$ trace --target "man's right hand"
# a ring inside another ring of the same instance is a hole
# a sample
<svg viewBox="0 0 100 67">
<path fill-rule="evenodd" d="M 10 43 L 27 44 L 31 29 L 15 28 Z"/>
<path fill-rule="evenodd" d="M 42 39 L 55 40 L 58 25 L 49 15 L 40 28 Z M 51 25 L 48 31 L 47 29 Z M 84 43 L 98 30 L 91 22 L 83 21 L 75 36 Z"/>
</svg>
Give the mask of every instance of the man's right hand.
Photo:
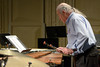
<svg viewBox="0 0 100 67">
<path fill-rule="evenodd" d="M 56 51 L 67 55 L 72 54 L 74 51 L 71 49 L 64 47 L 60 47 L 56 49 Z"/>
</svg>

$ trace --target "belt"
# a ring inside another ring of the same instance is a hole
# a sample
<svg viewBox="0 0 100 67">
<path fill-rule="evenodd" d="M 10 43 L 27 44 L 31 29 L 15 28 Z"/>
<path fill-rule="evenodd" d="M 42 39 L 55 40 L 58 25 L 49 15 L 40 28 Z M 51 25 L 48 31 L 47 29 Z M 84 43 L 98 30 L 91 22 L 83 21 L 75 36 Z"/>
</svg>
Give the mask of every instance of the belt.
<svg viewBox="0 0 100 67">
<path fill-rule="evenodd" d="M 84 55 L 91 56 L 97 55 L 99 52 L 97 50 L 96 45 L 94 45 L 85 51 L 84 52 L 84 53 L 79 54 L 74 57 L 78 57 L 78 58 Z"/>
</svg>

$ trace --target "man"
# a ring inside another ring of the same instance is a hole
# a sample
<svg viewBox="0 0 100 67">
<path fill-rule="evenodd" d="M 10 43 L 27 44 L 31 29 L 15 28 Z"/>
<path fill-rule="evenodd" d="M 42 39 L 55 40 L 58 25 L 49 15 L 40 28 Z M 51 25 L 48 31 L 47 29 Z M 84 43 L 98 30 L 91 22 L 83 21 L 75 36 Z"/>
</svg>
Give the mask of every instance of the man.
<svg viewBox="0 0 100 67">
<path fill-rule="evenodd" d="M 66 47 L 60 47 L 56 49 L 58 52 L 61 52 L 68 55 L 70 54 L 74 56 L 75 56 L 76 67 L 98 67 L 98 52 L 96 48 L 96 41 L 93 31 L 89 22 L 89 21 L 85 18 L 86 16 L 76 9 L 65 3 L 62 3 L 58 5 L 56 11 L 57 9 L 57 13 L 61 21 L 67 25 L 67 33 L 68 43 Z"/>
</svg>

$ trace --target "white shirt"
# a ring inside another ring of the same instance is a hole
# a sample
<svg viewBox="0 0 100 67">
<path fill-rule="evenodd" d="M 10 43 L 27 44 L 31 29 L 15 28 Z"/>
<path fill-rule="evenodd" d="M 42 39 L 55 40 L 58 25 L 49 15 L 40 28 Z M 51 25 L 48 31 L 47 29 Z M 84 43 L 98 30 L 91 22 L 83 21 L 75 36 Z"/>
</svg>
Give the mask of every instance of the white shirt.
<svg viewBox="0 0 100 67">
<path fill-rule="evenodd" d="M 67 28 L 67 33 L 68 43 L 66 47 L 72 49 L 77 49 L 77 51 L 75 51 L 72 55 L 78 54 L 81 53 L 85 53 L 83 52 L 92 46 L 95 45 L 96 41 L 93 31 L 89 22 L 86 18 L 81 15 L 74 12 L 72 12 L 68 18 L 66 22 Z"/>
</svg>

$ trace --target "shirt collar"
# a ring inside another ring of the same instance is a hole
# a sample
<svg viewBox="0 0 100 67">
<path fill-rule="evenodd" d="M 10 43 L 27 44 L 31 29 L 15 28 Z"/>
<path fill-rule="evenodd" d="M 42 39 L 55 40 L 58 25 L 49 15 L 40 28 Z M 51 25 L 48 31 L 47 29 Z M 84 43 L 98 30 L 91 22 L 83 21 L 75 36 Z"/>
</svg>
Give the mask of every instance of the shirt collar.
<svg viewBox="0 0 100 67">
<path fill-rule="evenodd" d="M 67 20 L 66 19 L 66 24 L 69 23 L 70 18 L 71 18 L 74 13 L 73 11 L 69 16 Z"/>
</svg>

